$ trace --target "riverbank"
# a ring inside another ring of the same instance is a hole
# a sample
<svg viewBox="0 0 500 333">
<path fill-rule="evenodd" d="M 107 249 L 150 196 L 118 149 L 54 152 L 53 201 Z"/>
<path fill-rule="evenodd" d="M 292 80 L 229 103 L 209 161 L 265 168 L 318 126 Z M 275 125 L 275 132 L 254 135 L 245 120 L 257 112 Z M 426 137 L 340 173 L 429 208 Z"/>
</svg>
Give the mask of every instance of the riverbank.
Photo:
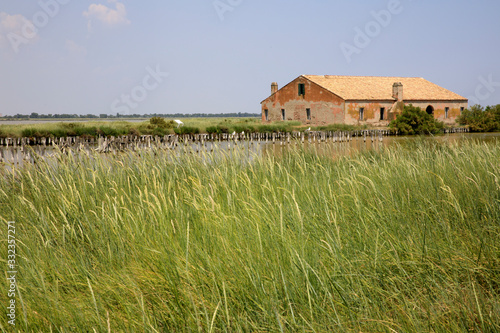
<svg viewBox="0 0 500 333">
<path fill-rule="evenodd" d="M 333 159 L 307 149 L 291 149 L 279 156 L 255 157 L 250 164 L 234 155 L 220 155 L 209 163 L 192 153 L 173 158 L 153 151 L 113 156 L 93 154 L 75 159 L 67 156 L 54 163 L 44 162 L 9 172 L 8 181 L 0 182 L 0 214 L 3 223 L 15 220 L 20 243 L 18 256 L 19 286 L 22 302 L 18 309 L 18 326 L 25 331 L 78 331 L 83 329 L 101 331 L 268 331 L 494 331 L 500 329 L 500 267 L 499 145 L 468 141 L 460 145 L 419 142 L 405 147 L 397 146 Z M 4 315 L 0 320 L 2 326 L 7 327 Z M 6 291 L 6 279 L 0 285 Z"/>
</svg>

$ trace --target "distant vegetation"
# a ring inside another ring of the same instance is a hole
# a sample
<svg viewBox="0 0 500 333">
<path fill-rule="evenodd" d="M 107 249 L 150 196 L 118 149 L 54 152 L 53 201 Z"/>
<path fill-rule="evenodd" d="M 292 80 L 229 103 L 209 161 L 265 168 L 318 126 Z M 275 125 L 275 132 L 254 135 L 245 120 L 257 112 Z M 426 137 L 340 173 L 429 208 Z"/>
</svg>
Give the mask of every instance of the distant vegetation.
<svg viewBox="0 0 500 333">
<path fill-rule="evenodd" d="M 216 126 L 207 127 L 207 133 L 214 133 L 218 134 L 223 133 L 234 133 L 232 132 L 241 133 L 243 132 L 248 133 L 288 133 L 294 130 L 298 130 L 301 125 L 301 122 L 295 121 L 288 121 L 286 122 L 280 121 L 268 124 L 256 123 L 252 122 L 232 124 L 220 124 Z"/>
<path fill-rule="evenodd" d="M 476 105 L 462 112 L 462 115 L 458 118 L 457 122 L 462 125 L 467 125 L 472 132 L 487 132 L 500 131 L 500 105 L 483 107 L 478 105 Z"/>
<path fill-rule="evenodd" d="M 41 160 L 24 168 L 0 169 L 0 220 L 5 231 L 8 220 L 17 222 L 19 286 L 16 331 L 28 332 L 500 332 L 500 163 L 500 145 L 467 142 L 459 146 L 420 143 L 334 158 L 298 148 L 287 150 L 282 156 L 250 157 L 236 149 L 227 155 L 171 154 L 157 150 L 114 155 L 56 156 L 58 162 Z M 5 313 L 0 316 L 0 327 L 9 327 Z M 6 278 L 0 279 L 0 290 L 9 290 Z M 7 247 L 4 243 L 1 258 L 7 258 Z"/>
<path fill-rule="evenodd" d="M 224 117 L 235 118 L 250 118 L 254 117 L 261 118 L 261 113 L 239 113 L 228 113 L 220 114 L 202 113 L 184 114 L 180 113 L 170 114 L 126 114 L 128 115 L 120 114 L 113 115 L 103 114 L 98 115 L 90 114 L 83 115 L 73 114 L 44 114 L 32 113 L 28 115 L 17 114 L 12 116 L 8 116 L 0 117 L 0 119 L 8 120 L 10 119 L 14 120 L 25 119 L 100 119 L 134 119 L 158 117 L 165 118 L 220 118 Z"/>
<path fill-rule="evenodd" d="M 368 129 L 368 125 L 357 126 L 344 124 L 330 124 L 328 125 L 320 126 L 316 127 L 312 127 L 311 130 L 324 131 L 334 131 L 332 132 L 341 131 L 353 131 L 357 130 Z"/>
<path fill-rule="evenodd" d="M 436 134 L 441 132 L 444 127 L 443 123 L 435 119 L 433 115 L 429 114 L 421 109 L 410 104 L 404 107 L 404 111 L 394 120 L 390 123 L 389 127 L 397 130 L 403 135 L 426 134 Z"/>
<path fill-rule="evenodd" d="M 349 131 L 366 129 L 367 126 L 356 126 L 341 124 L 334 124 L 319 126 L 304 125 L 298 121 L 279 121 L 263 124 L 260 118 L 253 117 L 249 118 L 231 117 L 219 118 L 215 117 L 203 118 L 175 118 L 182 120 L 186 124 L 180 128 L 172 119 L 159 116 L 155 116 L 143 122 L 111 121 L 96 120 L 67 122 L 43 122 L 32 124 L 0 125 L 0 137 L 51 137 L 55 138 L 71 136 L 93 137 L 102 136 L 145 135 L 157 135 L 161 136 L 171 134 L 191 134 L 206 133 L 210 134 L 237 133 L 269 133 L 303 131 L 310 127 L 314 131 Z"/>
<path fill-rule="evenodd" d="M 175 128 L 174 130 L 175 134 L 181 135 L 188 134 L 198 134 L 200 133 L 200 129 L 198 127 L 182 126 L 184 127 Z"/>
<path fill-rule="evenodd" d="M 106 136 L 137 135 L 157 135 L 161 136 L 170 134 L 227 133 L 240 132 L 250 133 L 259 132 L 263 133 L 274 132 L 290 132 L 293 130 L 300 130 L 306 128 L 299 122 L 294 121 L 284 122 L 276 122 L 268 124 L 263 124 L 259 118 L 180 118 L 184 122 L 184 126 L 178 128 L 177 124 L 172 120 L 161 117 L 154 117 L 147 121 L 141 122 L 114 121 L 112 122 L 96 121 L 74 122 L 55 122 L 34 124 L 18 125 L 0 125 L 0 137 L 56 137 L 79 136 L 87 137 Z"/>
<path fill-rule="evenodd" d="M 185 116 L 187 115 L 147 115 L 150 119 L 142 122 L 112 121 L 113 122 L 99 120 L 66 122 L 55 122 L 20 125 L 0 125 L 0 137 L 56 137 L 79 136 L 87 137 L 133 135 L 157 135 L 161 136 L 169 134 L 226 133 L 265 133 L 303 131 L 310 126 L 297 121 L 262 123 L 258 114 L 239 114 L 226 115 L 222 118 L 217 115 L 200 114 Z M 443 132 L 444 124 L 420 108 L 409 105 L 404 108 L 404 112 L 389 124 L 390 128 L 399 130 L 402 135 L 425 134 L 435 134 Z M 484 107 L 477 105 L 462 112 L 461 116 L 456 120 L 458 124 L 469 127 L 472 132 L 485 132 L 500 131 L 500 105 Z M 351 131 L 365 129 L 369 126 L 356 126 L 341 124 L 332 124 L 320 126 L 311 126 L 312 131 Z M 72 118 L 80 118 L 76 115 L 54 115 L 52 119 Z M 181 119 L 186 125 L 178 128 L 172 118 Z M 118 118 L 134 118 L 139 115 L 123 116 L 118 115 Z M 27 116 L 20 116 L 7 119 L 26 119 Z M 31 119 L 38 119 L 43 117 L 38 115 Z M 101 118 L 112 117 L 104 114 Z M 196 117 L 200 115 L 205 116 L 204 118 Z M 48 119 L 51 117 L 43 116 Z"/>
</svg>

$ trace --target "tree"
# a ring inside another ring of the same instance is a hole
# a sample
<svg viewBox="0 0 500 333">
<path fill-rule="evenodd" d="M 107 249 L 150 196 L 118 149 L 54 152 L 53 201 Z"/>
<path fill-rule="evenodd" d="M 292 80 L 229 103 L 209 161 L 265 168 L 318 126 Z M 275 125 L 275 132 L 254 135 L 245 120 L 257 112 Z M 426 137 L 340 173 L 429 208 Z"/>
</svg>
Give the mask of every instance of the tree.
<svg viewBox="0 0 500 333">
<path fill-rule="evenodd" d="M 419 107 L 415 107 L 411 105 L 405 106 L 403 111 L 396 119 L 391 122 L 389 126 L 393 129 L 397 129 L 400 133 L 405 135 L 424 134 L 435 134 L 440 132 L 444 128 L 444 124 L 441 122 L 436 120 L 433 116 L 424 111 Z"/>
<path fill-rule="evenodd" d="M 459 124 L 468 126 L 472 132 L 487 132 L 496 131 L 500 130 L 500 105 L 486 107 L 486 109 L 479 105 L 475 105 L 468 109 L 463 111 L 461 115 L 457 120 Z"/>
</svg>

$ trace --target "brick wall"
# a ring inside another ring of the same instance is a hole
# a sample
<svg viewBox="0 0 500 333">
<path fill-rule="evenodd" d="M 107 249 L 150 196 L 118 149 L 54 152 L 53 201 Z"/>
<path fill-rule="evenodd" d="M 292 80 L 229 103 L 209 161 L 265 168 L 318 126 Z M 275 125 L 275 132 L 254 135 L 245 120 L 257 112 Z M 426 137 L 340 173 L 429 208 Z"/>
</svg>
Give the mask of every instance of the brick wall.
<svg viewBox="0 0 500 333">
<path fill-rule="evenodd" d="M 268 121 L 278 121 L 282 120 L 282 109 L 285 109 L 286 121 L 300 121 L 305 124 L 318 125 L 333 123 L 344 123 L 344 101 L 337 96 L 306 79 L 300 77 L 285 86 L 275 94 L 271 96 L 262 103 L 262 118 L 265 122 L 265 117 L 264 110 L 268 109 Z M 299 84 L 304 84 L 304 95 L 299 95 Z M 307 109 L 311 109 L 311 120 L 307 120 Z"/>
<path fill-rule="evenodd" d="M 302 77 L 299 77 L 262 102 L 262 121 L 266 122 L 264 110 L 268 110 L 267 122 L 282 121 L 282 110 L 285 110 L 285 121 L 298 121 L 315 126 L 336 123 L 355 125 L 388 126 L 389 122 L 396 116 L 390 112 L 396 101 L 391 100 L 383 101 L 345 101 L 336 95 L 316 84 Z M 435 101 L 431 102 L 419 101 L 403 101 L 407 105 L 412 104 L 425 111 L 430 104 L 434 109 L 434 117 L 448 125 L 456 125 L 456 118 L 461 114 L 461 108 L 467 108 L 469 103 L 458 101 Z M 304 85 L 304 94 L 299 95 L 299 83 Z M 360 108 L 364 108 L 363 119 L 360 119 Z M 307 119 L 307 109 L 310 109 L 311 120 Z M 384 108 L 384 118 L 381 119 L 381 108 Z M 447 116 L 444 108 L 449 108 Z"/>
</svg>

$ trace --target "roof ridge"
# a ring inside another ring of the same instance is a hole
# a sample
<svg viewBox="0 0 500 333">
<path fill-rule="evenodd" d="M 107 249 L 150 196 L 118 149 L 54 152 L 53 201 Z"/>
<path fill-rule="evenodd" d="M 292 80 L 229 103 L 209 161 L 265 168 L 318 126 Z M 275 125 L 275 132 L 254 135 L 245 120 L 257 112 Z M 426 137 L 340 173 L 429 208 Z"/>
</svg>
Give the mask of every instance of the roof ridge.
<svg viewBox="0 0 500 333">
<path fill-rule="evenodd" d="M 360 78 L 407 78 L 424 79 L 424 80 L 426 79 L 422 77 L 400 76 L 373 76 L 367 75 L 369 76 L 359 75 L 332 75 L 328 74 L 322 75 L 310 74 L 306 74 L 308 75 L 300 75 L 307 77 L 307 76 L 322 77 L 344 77 L 349 78 L 347 77 Z"/>
<path fill-rule="evenodd" d="M 301 75 L 305 78 L 319 85 L 329 91 L 346 100 L 378 100 L 393 99 L 392 94 L 392 83 L 399 81 L 403 83 L 405 100 L 466 100 L 466 98 L 424 78 L 420 77 L 375 76 L 359 76 L 337 75 Z"/>
</svg>

